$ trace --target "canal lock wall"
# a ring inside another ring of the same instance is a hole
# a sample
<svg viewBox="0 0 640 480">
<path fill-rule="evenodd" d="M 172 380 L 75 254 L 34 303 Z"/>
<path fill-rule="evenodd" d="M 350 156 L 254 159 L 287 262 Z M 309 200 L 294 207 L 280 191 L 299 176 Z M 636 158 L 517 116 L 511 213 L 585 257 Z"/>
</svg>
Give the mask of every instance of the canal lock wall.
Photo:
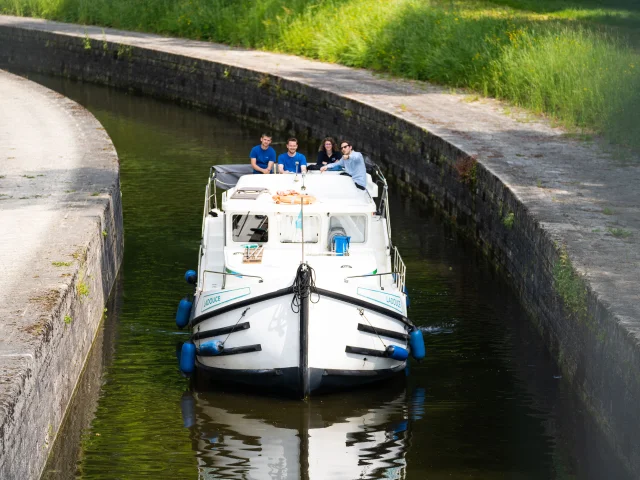
<svg viewBox="0 0 640 480">
<path fill-rule="evenodd" d="M 535 125 L 526 124 L 482 133 L 483 115 L 492 120 L 497 107 L 490 105 L 485 112 L 471 109 L 467 123 L 451 119 L 467 108 L 439 91 L 400 81 L 397 89 L 387 86 L 396 81 L 377 78 L 363 72 L 308 61 L 280 55 L 229 49 L 215 44 L 21 19 L 0 21 L 0 64 L 112 86 L 242 118 L 300 137 L 348 136 L 355 146 L 379 162 L 395 183 L 418 201 L 435 204 L 452 224 L 472 240 L 510 281 L 566 379 L 584 403 L 622 462 L 634 475 L 640 475 L 640 351 L 636 326 L 638 311 L 614 300 L 606 286 L 584 272 L 580 248 L 586 248 L 571 228 L 564 229 L 562 204 L 551 214 L 537 196 L 543 190 L 544 172 L 536 173 L 527 189 L 517 182 L 520 168 L 530 168 L 532 163 L 560 149 L 561 154 L 589 159 L 578 167 L 598 166 L 597 152 L 585 156 L 584 146 Z M 436 104 L 447 107 L 424 113 L 414 112 L 412 99 L 423 91 L 434 96 Z M 396 96 L 409 99 L 399 105 L 384 107 L 384 100 Z M 303 62 L 295 68 L 284 68 L 292 62 Z M 305 75 L 295 76 L 306 67 Z"/>
<path fill-rule="evenodd" d="M 123 226 L 118 159 L 114 146 L 99 122 L 83 107 L 57 93 L 14 75 L 0 71 L 0 107 L 3 117 L 0 121 L 1 172 L 0 237 L 0 317 L 0 479 L 38 479 L 66 416 L 73 415 L 68 409 L 103 317 L 107 300 L 115 282 L 123 254 Z"/>
</svg>

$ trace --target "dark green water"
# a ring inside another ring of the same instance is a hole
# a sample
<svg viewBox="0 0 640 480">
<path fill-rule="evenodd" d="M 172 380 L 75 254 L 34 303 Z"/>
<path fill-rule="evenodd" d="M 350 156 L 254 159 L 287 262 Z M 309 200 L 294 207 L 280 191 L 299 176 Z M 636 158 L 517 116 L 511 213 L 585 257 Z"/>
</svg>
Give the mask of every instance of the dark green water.
<svg viewBox="0 0 640 480">
<path fill-rule="evenodd" d="M 626 479 L 621 470 L 557 371 L 510 289 L 477 252 L 429 211 L 420 211 L 407 199 L 392 197 L 393 236 L 407 264 L 412 320 L 424 328 L 428 359 L 412 364 L 410 377 L 368 390 L 314 398 L 308 403 L 229 392 L 196 392 L 178 372 L 175 347 L 187 337 L 173 325 L 177 302 L 189 289 L 181 277 L 187 268 L 196 268 L 205 181 L 210 164 L 246 162 L 250 148 L 259 142 L 260 129 L 175 105 L 94 86 L 51 78 L 30 76 L 86 106 L 105 127 L 119 152 L 125 227 L 125 258 L 118 283 L 108 305 L 109 314 L 94 350 L 70 414 L 52 454 L 43 478 L 119 479 L 338 478 L 475 479 Z M 315 145 L 302 145 L 300 151 L 313 158 Z M 284 136 L 275 136 L 277 152 L 282 151 Z"/>
</svg>

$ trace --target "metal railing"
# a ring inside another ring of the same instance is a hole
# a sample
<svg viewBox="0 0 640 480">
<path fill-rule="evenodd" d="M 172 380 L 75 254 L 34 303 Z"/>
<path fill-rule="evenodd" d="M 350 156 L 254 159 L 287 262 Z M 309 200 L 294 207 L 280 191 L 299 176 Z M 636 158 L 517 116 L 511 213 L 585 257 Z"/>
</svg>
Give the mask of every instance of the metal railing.
<svg viewBox="0 0 640 480">
<path fill-rule="evenodd" d="M 259 279 L 258 283 L 263 283 L 263 278 L 259 276 L 254 275 L 250 275 L 234 272 L 233 273 L 229 272 L 221 272 L 210 270 L 204 270 L 203 286 L 204 285 L 207 272 L 208 273 L 222 275 L 223 277 L 222 289 L 225 289 L 226 285 L 226 276 L 233 276 L 239 278 L 247 277 L 248 278 L 255 278 Z"/>
<path fill-rule="evenodd" d="M 393 244 L 391 237 L 391 228 L 389 203 L 388 184 L 379 167 L 376 165 L 372 168 L 377 177 L 376 181 L 382 185 L 382 191 L 377 208 L 377 214 L 386 220 L 388 246 L 392 250 L 391 263 L 392 270 L 394 277 L 394 281 L 399 291 L 404 291 L 406 278 L 406 266 L 400 255 L 399 251 Z"/>
<path fill-rule="evenodd" d="M 376 164 L 372 168 L 376 178 L 374 181 L 382 186 L 382 190 L 379 201 L 378 201 L 376 213 L 386 219 L 387 227 L 387 233 L 388 237 L 389 245 L 391 245 L 391 233 L 390 216 L 388 196 L 388 184 L 385 178 L 380 169 Z"/>
<path fill-rule="evenodd" d="M 349 279 L 358 278 L 379 277 L 379 285 L 381 290 L 384 290 L 384 287 L 382 285 L 382 277 L 385 276 L 390 275 L 394 275 L 394 280 L 399 273 L 400 272 L 388 272 L 384 273 L 380 273 L 363 275 L 359 275 L 349 276 L 344 278 L 345 283 L 349 283 Z"/>
<path fill-rule="evenodd" d="M 399 291 L 404 292 L 406 276 L 406 267 L 401 257 L 397 247 L 393 246 L 392 267 L 392 271 L 397 272 L 394 277 L 395 283 Z"/>
<path fill-rule="evenodd" d="M 204 236 L 205 221 L 208 213 L 211 210 L 210 207 L 209 193 L 210 189 L 210 180 L 206 187 L 205 194 L 205 199 L 203 212 L 202 225 L 201 238 L 205 237 Z"/>
<path fill-rule="evenodd" d="M 358 278 L 379 277 L 380 288 L 383 289 L 382 284 L 382 276 L 392 275 L 394 283 L 399 291 L 404 293 L 406 277 L 406 266 L 399 253 L 398 249 L 394 245 L 393 249 L 392 264 L 392 271 L 390 272 L 361 275 L 357 275 L 344 277 L 344 282 L 348 284 L 350 279 Z"/>
<path fill-rule="evenodd" d="M 216 173 L 213 165 L 210 169 L 207 186 L 205 200 L 207 203 L 208 211 L 218 208 L 217 201 L 216 177 Z"/>
</svg>

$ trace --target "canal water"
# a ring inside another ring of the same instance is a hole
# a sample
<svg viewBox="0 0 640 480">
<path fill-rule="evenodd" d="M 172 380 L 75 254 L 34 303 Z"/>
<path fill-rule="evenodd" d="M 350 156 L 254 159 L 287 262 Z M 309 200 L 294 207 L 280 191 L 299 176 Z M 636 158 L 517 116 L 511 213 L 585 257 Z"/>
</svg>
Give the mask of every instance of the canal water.
<svg viewBox="0 0 640 480">
<path fill-rule="evenodd" d="M 393 237 L 407 264 L 409 293 L 411 297 L 410 318 L 424 330 L 428 357 L 421 363 L 412 362 L 409 375 L 375 388 L 319 397 L 303 402 L 222 390 L 196 391 L 178 371 L 175 348 L 188 337 L 173 324 L 177 303 L 191 289 L 183 280 L 184 271 L 197 266 L 204 187 L 211 163 L 246 163 L 250 148 L 258 142 L 261 129 L 228 118 L 106 88 L 30 74 L 33 79 L 81 103 L 98 118 L 114 142 L 120 158 L 125 232 L 124 262 L 105 319 L 71 409 L 52 452 L 43 479 L 378 479 L 626 479 L 624 474 L 556 368 L 509 287 L 476 250 L 454 232 L 435 213 L 397 195 L 391 198 Z M 318 143 L 303 144 L 299 150 L 313 158 Z M 284 135 L 274 135 L 276 151 L 284 151 Z"/>
</svg>

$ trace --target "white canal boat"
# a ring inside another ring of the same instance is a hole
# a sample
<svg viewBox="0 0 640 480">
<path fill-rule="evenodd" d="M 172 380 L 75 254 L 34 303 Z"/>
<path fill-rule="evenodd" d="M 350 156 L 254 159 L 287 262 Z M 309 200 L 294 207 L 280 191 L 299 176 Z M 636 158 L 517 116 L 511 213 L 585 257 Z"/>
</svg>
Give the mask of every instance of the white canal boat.
<svg viewBox="0 0 640 480">
<path fill-rule="evenodd" d="M 358 189 L 350 177 L 336 172 L 310 172 L 306 174 L 253 175 L 249 165 L 212 166 L 206 190 L 198 271 L 186 272 L 187 281 L 196 285 L 193 298 L 180 301 L 176 320 L 179 327 L 189 326 L 193 336 L 182 347 L 180 365 L 183 372 L 205 373 L 215 381 L 233 382 L 286 393 L 305 398 L 313 392 L 347 388 L 384 379 L 404 370 L 409 352 L 418 360 L 424 356 L 422 333 L 407 319 L 407 299 L 405 287 L 405 266 L 396 247 L 391 242 L 387 183 L 377 167 L 369 165 L 366 190 Z M 216 188 L 223 188 L 221 204 L 217 203 Z"/>
</svg>

